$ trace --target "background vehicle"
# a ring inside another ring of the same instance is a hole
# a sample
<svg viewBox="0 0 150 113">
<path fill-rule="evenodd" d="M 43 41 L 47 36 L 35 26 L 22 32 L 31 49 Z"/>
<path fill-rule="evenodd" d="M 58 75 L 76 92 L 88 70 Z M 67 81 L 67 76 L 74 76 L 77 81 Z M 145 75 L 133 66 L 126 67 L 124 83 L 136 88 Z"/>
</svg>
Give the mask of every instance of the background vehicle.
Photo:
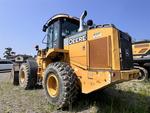
<svg viewBox="0 0 150 113">
<path fill-rule="evenodd" d="M 13 64 L 10 60 L 6 60 L 2 59 L 4 60 L 0 59 L 0 73 L 9 72 L 11 71 Z"/>
<path fill-rule="evenodd" d="M 12 48 L 8 47 L 9 48 L 5 48 L 5 51 L 3 55 L 5 56 L 3 57 L 7 59 L 8 62 L 8 60 L 11 61 L 12 65 L 11 68 L 11 72 L 10 79 L 12 83 L 12 84 L 17 85 L 19 85 L 19 71 L 21 64 L 26 62 L 27 59 L 33 59 L 33 57 L 29 55 L 25 55 L 19 54 L 16 55 L 16 52 L 14 52 L 13 53 Z"/>
<path fill-rule="evenodd" d="M 34 88 L 36 84 L 39 84 L 43 82 L 43 86 L 45 90 L 47 99 L 50 103 L 55 105 L 59 107 L 65 107 L 69 106 L 73 102 L 74 102 L 77 95 L 80 92 L 87 94 L 110 85 L 121 82 L 133 79 L 138 77 L 139 70 L 133 68 L 133 62 L 131 37 L 127 34 L 117 29 L 114 25 L 110 24 L 98 25 L 93 25 L 92 19 L 85 23 L 84 24 L 84 19 L 87 14 L 86 10 L 81 16 L 80 19 L 70 16 L 66 14 L 60 14 L 56 15 L 49 19 L 43 27 L 43 31 L 46 32 L 46 36 L 43 41 L 46 45 L 46 49 L 39 49 L 39 46 L 35 46 L 38 53 L 36 60 L 27 60 L 27 63 L 23 63 L 20 68 L 19 75 L 19 85 L 25 89 L 30 89 Z"/>
<path fill-rule="evenodd" d="M 142 81 L 144 80 L 148 80 L 150 77 L 150 40 L 144 40 L 142 41 L 134 42 L 132 46 L 133 50 L 133 59 L 135 67 L 136 68 L 140 70 L 140 75 L 138 79 L 138 80 Z"/>
<path fill-rule="evenodd" d="M 29 59 L 34 59 L 32 56 L 28 55 L 23 55 L 19 54 L 17 55 L 16 55 L 12 57 L 11 58 L 11 59 L 13 63 L 13 67 L 11 71 L 11 76 L 10 77 L 11 83 L 15 85 L 19 85 L 19 72 L 20 68 L 23 63 L 27 63 L 25 62 Z"/>
</svg>

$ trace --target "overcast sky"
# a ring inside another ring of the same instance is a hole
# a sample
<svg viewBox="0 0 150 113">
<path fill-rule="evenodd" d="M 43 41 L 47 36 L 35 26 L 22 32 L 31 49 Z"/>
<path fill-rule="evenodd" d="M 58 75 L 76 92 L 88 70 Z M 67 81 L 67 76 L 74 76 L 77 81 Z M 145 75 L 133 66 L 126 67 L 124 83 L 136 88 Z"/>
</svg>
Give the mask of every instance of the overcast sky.
<svg viewBox="0 0 150 113">
<path fill-rule="evenodd" d="M 8 47 L 12 47 L 17 53 L 24 54 L 29 54 L 33 55 L 37 53 L 34 48 L 37 44 L 44 48 L 45 46 L 41 42 L 45 34 L 41 29 L 43 25 L 49 18 L 55 14 L 60 13 L 67 13 L 73 16 L 79 17 L 83 10 L 87 10 L 88 14 L 87 19 L 91 19 L 97 24 L 113 23 L 120 29 L 124 31 L 129 33 L 131 36 L 137 40 L 150 39 L 150 4 L 150 0 L 0 0 L 0 57 L 3 57 L 4 48 Z"/>
</svg>

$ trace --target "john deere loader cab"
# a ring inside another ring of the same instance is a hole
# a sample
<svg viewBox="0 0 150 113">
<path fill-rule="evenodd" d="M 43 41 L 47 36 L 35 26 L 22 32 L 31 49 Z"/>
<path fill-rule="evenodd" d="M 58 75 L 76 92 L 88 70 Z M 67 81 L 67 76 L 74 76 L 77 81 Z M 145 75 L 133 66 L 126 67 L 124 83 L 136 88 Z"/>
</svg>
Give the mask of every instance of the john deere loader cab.
<svg viewBox="0 0 150 113">
<path fill-rule="evenodd" d="M 47 49 L 54 48 L 58 48 L 63 49 L 64 43 L 64 41 L 63 41 L 65 37 L 76 33 L 78 31 L 79 25 L 79 20 L 76 18 L 68 16 L 70 15 L 63 14 L 60 14 L 56 15 L 49 20 L 43 27 L 43 31 L 47 33 L 46 35 L 47 39 Z"/>
</svg>

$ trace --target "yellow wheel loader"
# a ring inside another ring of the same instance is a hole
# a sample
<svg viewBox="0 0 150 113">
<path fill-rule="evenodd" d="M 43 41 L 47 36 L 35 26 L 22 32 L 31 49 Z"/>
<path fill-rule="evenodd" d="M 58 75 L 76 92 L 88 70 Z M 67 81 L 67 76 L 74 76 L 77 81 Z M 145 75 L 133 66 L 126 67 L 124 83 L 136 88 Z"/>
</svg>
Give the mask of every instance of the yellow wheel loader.
<svg viewBox="0 0 150 113">
<path fill-rule="evenodd" d="M 133 54 L 133 59 L 135 68 L 139 69 L 140 71 L 140 76 L 138 78 L 139 81 L 146 81 L 150 78 L 149 73 L 150 75 L 150 40 L 142 40 L 144 41 L 139 41 L 135 42 L 132 44 Z"/>
<path fill-rule="evenodd" d="M 79 92 L 86 94 L 95 91 L 113 84 L 134 79 L 138 77 L 139 70 L 133 68 L 133 63 L 132 48 L 131 37 L 127 34 L 118 29 L 112 24 L 94 25 L 92 20 L 88 20 L 85 24 L 84 20 L 87 14 L 85 10 L 79 19 L 75 17 L 64 14 L 58 14 L 49 19 L 43 27 L 43 31 L 46 32 L 46 35 L 42 42 L 46 44 L 46 49 L 39 49 L 39 46 L 36 46 L 37 54 L 36 61 L 29 60 L 21 66 L 19 74 L 19 82 L 21 86 L 25 89 L 29 89 L 34 88 L 36 84 L 42 83 L 48 100 L 51 104 L 55 105 L 60 108 L 69 106 L 73 102 L 74 102 L 76 97 Z"/>
</svg>

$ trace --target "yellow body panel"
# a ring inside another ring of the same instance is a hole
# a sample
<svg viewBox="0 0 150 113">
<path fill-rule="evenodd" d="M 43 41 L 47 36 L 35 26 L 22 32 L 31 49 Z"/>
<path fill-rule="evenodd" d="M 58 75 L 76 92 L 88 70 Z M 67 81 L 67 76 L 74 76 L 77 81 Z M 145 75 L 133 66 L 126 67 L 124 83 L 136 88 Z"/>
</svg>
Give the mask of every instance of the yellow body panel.
<svg viewBox="0 0 150 113">
<path fill-rule="evenodd" d="M 109 46 L 113 47 L 112 48 L 110 51 L 110 53 L 114 53 L 107 57 L 110 57 L 110 61 L 113 61 L 109 63 L 113 64 L 112 65 L 112 67 L 111 65 L 112 69 L 116 70 L 120 70 L 120 57 L 119 53 L 120 49 L 119 50 L 118 31 L 116 29 L 111 27 L 112 28 L 101 28 L 93 29 L 88 31 L 88 40 L 94 40 L 100 38 L 106 37 L 111 39 L 111 42 Z M 98 33 L 100 34 L 96 37 L 95 34 L 99 34 Z"/>
<path fill-rule="evenodd" d="M 112 27 L 108 27 L 104 28 L 95 28 L 87 31 L 80 32 L 81 34 L 85 32 L 86 40 L 70 44 L 67 42 L 64 46 L 64 50 L 62 49 L 50 49 L 44 53 L 44 52 L 36 58 L 39 66 L 38 73 L 39 77 L 43 77 L 44 70 L 46 69 L 47 65 L 53 62 L 52 58 L 57 56 L 58 58 L 59 54 L 59 53 L 63 53 L 63 57 L 58 61 L 66 62 L 69 63 L 74 70 L 76 75 L 79 79 L 82 93 L 89 93 L 93 91 L 97 90 L 113 83 L 128 80 L 135 78 L 138 76 L 138 70 L 128 70 L 124 71 L 120 69 L 120 55 L 119 38 L 119 34 L 117 29 Z M 98 47 L 100 49 L 95 49 Z"/>
<path fill-rule="evenodd" d="M 55 48 L 51 49 L 48 49 L 47 53 L 46 54 L 46 58 L 50 56 L 51 55 L 53 54 L 51 53 L 57 53 L 55 52 L 60 53 L 68 53 L 68 50 L 61 49 Z"/>
<path fill-rule="evenodd" d="M 109 52 L 109 55 L 105 57 L 108 57 L 109 67 L 106 69 L 120 70 L 120 58 L 119 51 L 120 51 L 118 43 L 119 42 L 118 39 L 118 33 L 116 29 L 111 27 L 112 28 L 100 28 L 94 29 L 87 31 L 87 40 L 83 42 L 73 44 L 65 46 L 63 47 L 67 50 L 69 50 L 69 54 L 70 62 L 77 63 L 75 64 L 82 65 L 82 67 L 89 68 L 89 43 L 90 41 L 102 38 L 107 38 L 107 41 L 110 37 L 111 43 L 110 41 L 109 46 L 111 46 L 111 50 L 106 51 Z M 99 69 L 105 69 L 107 68 L 99 67 Z M 97 35 L 97 36 L 95 35 L 96 33 Z M 105 52 L 104 50 L 103 52 Z"/>
<path fill-rule="evenodd" d="M 74 65 L 71 65 L 75 71 L 75 72 L 78 77 L 80 81 L 80 85 L 82 90 L 82 93 L 89 93 L 93 91 L 97 90 L 106 86 L 114 83 L 118 83 L 124 81 L 131 80 L 138 77 L 139 75 L 139 70 L 135 69 L 123 71 L 119 71 L 115 72 L 117 71 L 105 70 L 85 70 L 81 68 Z"/>
<path fill-rule="evenodd" d="M 87 58 L 86 60 L 87 56 L 87 50 L 86 52 L 87 46 L 87 42 L 85 41 L 83 42 L 78 43 L 70 45 L 69 45 L 68 49 L 70 50 L 69 53 L 70 62 L 74 63 L 78 63 L 76 64 L 81 65 L 86 68 L 87 66 Z"/>
</svg>

